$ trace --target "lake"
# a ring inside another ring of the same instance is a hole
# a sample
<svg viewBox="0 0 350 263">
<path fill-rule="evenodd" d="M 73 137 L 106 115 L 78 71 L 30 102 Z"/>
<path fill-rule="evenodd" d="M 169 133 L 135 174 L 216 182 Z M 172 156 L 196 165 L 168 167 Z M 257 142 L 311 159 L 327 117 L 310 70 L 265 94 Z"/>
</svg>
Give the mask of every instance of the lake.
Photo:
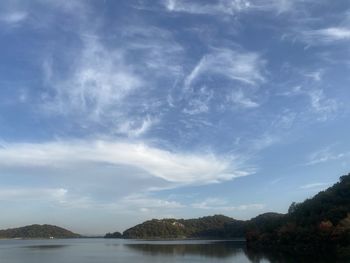
<svg viewBox="0 0 350 263">
<path fill-rule="evenodd" d="M 209 262 L 222 263 L 220 262 L 251 263 L 273 263 L 306 262 L 310 263 L 315 262 L 336 262 L 324 260 L 305 258 L 298 258 L 291 256 L 255 253 L 246 249 L 244 242 L 236 241 L 207 241 L 203 240 L 169 241 L 150 241 L 107 239 L 67 239 L 63 240 L 56 239 L 52 240 L 0 240 L 0 263 L 11 263 L 120 263 L 168 263 L 183 262 L 181 263 Z"/>
</svg>

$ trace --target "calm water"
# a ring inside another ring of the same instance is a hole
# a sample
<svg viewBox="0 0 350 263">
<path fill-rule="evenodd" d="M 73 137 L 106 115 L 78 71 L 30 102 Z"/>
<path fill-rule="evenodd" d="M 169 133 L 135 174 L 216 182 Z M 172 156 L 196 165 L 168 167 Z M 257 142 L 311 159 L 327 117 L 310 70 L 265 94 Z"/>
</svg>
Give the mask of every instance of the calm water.
<svg viewBox="0 0 350 263">
<path fill-rule="evenodd" d="M 336 262 L 334 261 L 325 261 L 288 257 L 281 255 L 271 255 L 257 254 L 246 250 L 243 242 L 227 241 L 146 241 L 124 240 L 86 239 L 73 239 L 69 240 L 0 240 L 0 263 L 119 263 L 158 263 L 189 262 L 193 263 L 198 262 L 214 262 L 219 263 L 223 262 L 250 263 L 263 263 L 306 262 L 310 263 L 315 262 Z"/>
</svg>

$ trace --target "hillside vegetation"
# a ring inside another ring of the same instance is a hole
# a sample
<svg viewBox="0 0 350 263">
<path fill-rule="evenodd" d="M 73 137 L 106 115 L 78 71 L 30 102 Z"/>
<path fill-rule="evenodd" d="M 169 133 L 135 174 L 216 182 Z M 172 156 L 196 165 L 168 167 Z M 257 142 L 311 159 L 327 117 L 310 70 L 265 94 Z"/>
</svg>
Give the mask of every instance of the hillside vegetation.
<svg viewBox="0 0 350 263">
<path fill-rule="evenodd" d="M 111 238 L 109 239 L 118 238 L 122 238 L 122 234 L 119 232 L 116 232 L 112 233 L 108 233 L 103 237 L 106 238 Z"/>
<path fill-rule="evenodd" d="M 70 231 L 60 227 L 51 225 L 39 225 L 35 224 L 37 225 L 33 225 L 16 228 L 8 229 L 4 230 L 0 230 L 0 238 L 12 239 L 15 238 L 31 239 L 44 238 L 76 238 L 81 236 Z"/>
<path fill-rule="evenodd" d="M 261 224 L 251 225 L 247 230 L 246 236 L 249 247 L 269 248 L 291 250 L 307 253 L 330 249 L 350 253 L 350 174 L 341 177 L 339 182 L 326 190 L 319 193 L 312 198 L 300 203 L 293 203 L 289 209 L 288 214 L 267 220 Z"/>
<path fill-rule="evenodd" d="M 246 221 L 236 220 L 232 218 L 221 215 L 209 216 L 196 219 L 164 219 L 160 220 L 154 219 L 135 226 L 125 231 L 122 236 L 123 238 L 146 239 L 189 238 L 246 238 L 248 246 L 252 248 L 260 248 L 277 249 L 307 253 L 315 253 L 320 250 L 327 249 L 327 251 L 333 250 L 344 253 L 350 253 L 350 218 L 350 174 L 341 177 L 339 182 L 326 190 L 319 193 L 312 198 L 308 199 L 301 203 L 292 203 L 287 214 L 271 213 L 266 213 Z"/>
<path fill-rule="evenodd" d="M 122 237 L 130 239 L 157 239 L 164 238 L 162 239 L 171 238 L 207 238 L 211 239 L 216 238 L 226 239 L 235 238 L 244 238 L 249 229 L 262 228 L 273 228 L 277 219 L 282 219 L 285 215 L 276 213 L 266 213 L 247 221 L 238 220 L 222 215 L 209 216 L 196 219 L 160 219 L 162 220 L 153 219 L 128 229 L 123 233 Z M 112 234 L 107 234 L 106 237 L 108 237 Z"/>
<path fill-rule="evenodd" d="M 160 220 L 154 219 L 135 226 L 127 230 L 123 234 L 123 238 L 139 238 L 144 239 L 153 238 L 210 238 L 227 237 L 228 233 L 236 237 L 240 237 L 244 236 L 244 221 L 235 220 L 229 217 L 221 215 L 216 215 L 194 219 L 164 219 Z"/>
</svg>

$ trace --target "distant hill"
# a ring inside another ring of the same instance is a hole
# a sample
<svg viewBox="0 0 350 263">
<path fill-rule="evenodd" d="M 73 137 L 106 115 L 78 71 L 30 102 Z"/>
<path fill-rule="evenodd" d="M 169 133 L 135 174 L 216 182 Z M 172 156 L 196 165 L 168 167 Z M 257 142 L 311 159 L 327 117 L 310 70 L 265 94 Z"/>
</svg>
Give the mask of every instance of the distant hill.
<svg viewBox="0 0 350 263">
<path fill-rule="evenodd" d="M 34 224 L 36 225 L 31 225 L 22 227 L 3 230 L 0 230 L 0 238 L 10 238 L 8 239 L 17 238 L 29 239 L 44 238 L 76 238 L 81 236 L 77 234 L 63 228 L 57 227 L 59 226 L 47 225 L 42 225 Z"/>
<path fill-rule="evenodd" d="M 119 232 L 115 232 L 113 233 L 108 233 L 103 237 L 106 238 L 122 238 L 122 234 Z"/>
<path fill-rule="evenodd" d="M 244 221 L 235 220 L 235 219 L 221 215 L 216 215 L 212 216 L 209 216 L 196 219 L 165 219 L 159 220 L 155 219 L 147 221 L 143 223 L 130 228 L 123 233 L 123 238 L 142 239 L 146 239 L 150 238 L 154 239 L 159 238 L 211 238 L 226 237 L 229 232 L 236 237 L 240 237 L 244 235 Z"/>
<path fill-rule="evenodd" d="M 339 182 L 326 190 L 319 193 L 312 198 L 308 199 L 301 203 L 292 203 L 289 209 L 288 214 L 279 216 L 273 215 L 266 218 L 259 216 L 251 221 L 256 223 L 250 225 L 247 230 L 247 242 L 250 247 L 265 248 L 284 249 L 290 251 L 303 252 L 307 253 L 328 250 L 345 251 L 350 254 L 350 174 L 341 177 Z"/>
<path fill-rule="evenodd" d="M 123 238 L 132 239 L 143 239 L 176 238 L 220 238 L 224 239 L 233 238 L 245 238 L 247 232 L 254 230 L 267 229 L 274 229 L 284 219 L 286 215 L 272 212 L 270 213 L 265 213 L 246 221 L 238 220 L 222 215 L 209 216 L 196 219 L 160 219 L 162 220 L 155 219 L 149 220 L 128 229 L 122 234 L 117 231 L 114 238 L 118 238 L 122 235 Z M 113 237 L 114 234 L 108 233 L 105 237 Z"/>
</svg>

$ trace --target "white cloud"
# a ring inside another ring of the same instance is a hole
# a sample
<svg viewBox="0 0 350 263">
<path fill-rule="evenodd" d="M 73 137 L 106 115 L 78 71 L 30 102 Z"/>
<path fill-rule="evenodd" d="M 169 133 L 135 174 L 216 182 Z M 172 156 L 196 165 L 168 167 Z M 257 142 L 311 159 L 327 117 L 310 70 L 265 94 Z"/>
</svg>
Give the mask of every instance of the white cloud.
<svg viewBox="0 0 350 263">
<path fill-rule="evenodd" d="M 163 3 L 168 11 L 173 12 L 180 12 L 194 14 L 217 15 L 223 14 L 228 15 L 233 15 L 239 12 L 246 10 L 250 5 L 249 1 L 245 0 L 229 0 L 211 1 L 214 3 L 206 4 L 199 1 L 195 1 L 173 0 L 168 0 Z"/>
<path fill-rule="evenodd" d="M 295 122 L 296 118 L 297 118 L 297 114 L 291 110 L 285 109 L 280 114 L 276 116 L 275 120 L 272 121 L 271 126 L 273 130 L 280 130 L 282 129 L 287 130 L 291 128 Z"/>
<path fill-rule="evenodd" d="M 300 185 L 300 189 L 309 189 L 318 188 L 322 188 L 331 184 L 332 183 L 312 183 L 308 184 L 305 185 L 301 186 Z"/>
<path fill-rule="evenodd" d="M 232 103 L 238 106 L 238 107 L 247 108 L 256 108 L 260 106 L 259 104 L 251 99 L 245 95 L 241 89 L 240 90 L 234 91 L 233 91 L 227 96 L 227 100 Z"/>
<path fill-rule="evenodd" d="M 269 182 L 269 185 L 275 185 L 281 182 L 284 178 L 277 178 Z"/>
<path fill-rule="evenodd" d="M 164 102 L 153 94 L 161 84 L 167 88 L 176 78 L 183 78 L 182 68 L 183 48 L 174 40 L 171 32 L 160 28 L 138 23 L 114 29 L 118 39 L 112 47 L 103 43 L 104 39 L 92 29 L 79 29 L 82 47 L 73 46 L 67 53 L 74 52 L 75 60 L 69 60 L 67 74 L 60 71 L 62 61 L 57 62 L 51 58 L 57 56 L 53 52 L 43 63 L 44 81 L 48 89 L 42 96 L 45 114 L 58 114 L 69 118 L 71 123 L 85 128 L 96 127 L 102 127 L 110 134 L 126 135 L 130 137 L 138 137 L 144 134 L 159 122 L 159 109 Z"/>
<path fill-rule="evenodd" d="M 312 79 L 313 80 L 318 82 L 321 81 L 324 73 L 324 70 L 321 69 L 310 73 L 307 73 L 304 75 Z"/>
<path fill-rule="evenodd" d="M 307 43 L 315 45 L 335 42 L 338 41 L 350 40 L 350 29 L 345 27 L 328 27 L 330 28 L 325 28 L 321 29 L 304 31 L 302 33 L 302 37 Z"/>
<path fill-rule="evenodd" d="M 280 114 L 274 115 L 268 126 L 265 126 L 264 131 L 252 138 L 244 144 L 242 144 L 244 150 L 248 149 L 250 153 L 254 155 L 261 151 L 262 151 L 277 144 L 284 143 L 289 132 L 293 126 L 295 122 L 297 117 L 296 113 L 288 109 L 283 109 Z"/>
<path fill-rule="evenodd" d="M 142 86 L 143 81 L 139 76 L 135 74 L 132 67 L 126 64 L 123 54 L 120 50 L 111 50 L 106 48 L 96 40 L 85 40 L 83 49 L 77 63 L 74 67 L 72 73 L 67 79 L 57 78 L 53 75 L 53 70 L 49 68 L 48 63 L 44 63 L 46 78 L 49 82 L 50 86 L 54 89 L 55 93 L 54 97 L 46 98 L 46 107 L 59 113 L 84 115 L 91 119 L 99 120 L 99 118 L 109 116 L 116 117 L 115 115 L 118 111 L 121 101 L 133 91 Z"/>
<path fill-rule="evenodd" d="M 240 50 L 234 50 L 223 48 L 215 50 L 211 53 L 204 56 L 202 58 L 186 78 L 184 83 L 186 88 L 189 88 L 204 76 L 214 75 L 226 78 L 232 81 L 237 81 L 244 84 L 255 85 L 265 81 L 263 73 L 265 62 L 257 53 L 247 52 Z"/>
<path fill-rule="evenodd" d="M 129 137 L 138 137 L 146 133 L 154 124 L 158 122 L 158 119 L 154 118 L 149 117 L 151 116 L 147 116 L 141 120 L 127 120 L 123 123 L 118 126 L 116 132 L 119 134 L 125 134 Z"/>
<path fill-rule="evenodd" d="M 333 116 L 337 112 L 339 108 L 339 104 L 335 99 L 329 98 L 325 95 L 323 88 L 312 87 L 307 89 L 301 86 L 295 86 L 289 91 L 280 95 L 289 96 L 298 96 L 302 95 L 308 97 L 310 101 L 310 107 L 313 112 L 319 115 L 318 120 L 321 121 L 326 121 Z M 310 76 L 316 81 L 318 81 L 314 76 Z"/>
<path fill-rule="evenodd" d="M 20 23 L 26 20 L 28 16 L 28 13 L 24 11 L 11 11 L 13 12 L 3 13 L 5 14 L 0 14 L 0 21 L 10 25 L 15 25 Z"/>
<path fill-rule="evenodd" d="M 95 208 L 105 208 L 109 205 L 98 200 L 94 200 L 89 197 L 76 193 L 72 192 L 65 188 L 33 187 L 28 186 L 26 187 L 19 187 L 15 188 L 11 187 L 4 187 L 0 188 L 0 201 L 13 202 L 18 202 L 22 204 L 28 202 L 33 202 L 40 205 L 44 204 L 62 208 L 86 209 Z"/>
<path fill-rule="evenodd" d="M 58 203 L 64 202 L 65 198 L 67 194 L 68 190 L 63 188 L 0 188 L 0 201 L 36 201 L 40 200 L 51 201 L 60 202 Z"/>
<path fill-rule="evenodd" d="M 344 158 L 350 154 L 348 153 L 336 153 L 332 151 L 330 147 L 326 147 L 326 148 L 320 150 L 313 153 L 309 155 L 308 160 L 308 162 L 304 165 L 314 165 L 322 163 L 336 160 Z"/>
<path fill-rule="evenodd" d="M 168 12 L 176 12 L 192 14 L 197 15 L 224 15 L 233 16 L 242 13 L 246 12 L 263 11 L 272 11 L 278 14 L 286 12 L 290 12 L 295 11 L 296 5 L 301 3 L 305 3 L 305 0 L 239 0 L 216 0 L 212 1 L 211 0 L 209 4 L 205 4 L 201 1 L 172 0 L 166 0 L 168 1 L 162 2 Z"/>
<path fill-rule="evenodd" d="M 297 12 L 302 8 L 299 8 L 306 4 L 313 1 L 314 0 L 251 0 L 250 3 L 250 10 L 253 11 L 270 11 L 275 12 L 279 15 L 283 13 L 290 12 L 290 13 Z"/>
<path fill-rule="evenodd" d="M 202 86 L 196 93 L 193 99 L 190 100 L 188 104 L 190 104 L 183 111 L 184 113 L 191 114 L 196 114 L 205 113 L 209 111 L 209 105 L 214 95 L 214 92 L 206 87 L 207 86 Z"/>
<path fill-rule="evenodd" d="M 326 121 L 333 114 L 338 110 L 338 104 L 335 99 L 326 98 L 322 89 L 315 89 L 311 91 L 310 90 L 307 94 L 309 95 L 311 101 L 311 105 L 313 109 L 316 113 L 320 114 L 319 120 L 324 121 Z"/>
<path fill-rule="evenodd" d="M 147 195 L 134 194 L 136 195 L 130 195 L 125 197 L 116 204 L 112 206 L 114 206 L 119 208 L 118 210 L 124 211 L 127 210 L 132 212 L 133 211 L 149 212 L 153 212 L 160 209 L 164 210 L 171 209 L 176 209 L 183 208 L 186 206 L 176 201 L 166 200 L 147 196 Z"/>
<path fill-rule="evenodd" d="M 255 139 L 252 140 L 252 144 L 251 148 L 255 151 L 260 151 L 265 149 L 281 141 L 280 137 L 274 134 L 264 133 L 266 134 L 263 134 L 259 137 Z"/>
<path fill-rule="evenodd" d="M 143 70 L 147 70 L 155 78 L 168 77 L 170 76 L 175 78 L 183 76 L 182 60 L 184 49 L 180 44 L 175 41 L 171 32 L 161 28 L 143 24 L 139 25 L 135 25 L 121 28 L 121 37 L 126 40 L 123 48 L 127 52 L 132 53 L 136 51 L 139 59 L 133 63 L 140 63 Z M 150 79 L 150 74 L 146 73 L 146 77 Z"/>
<path fill-rule="evenodd" d="M 0 168 L 6 168 L 23 169 L 24 172 L 28 167 L 45 168 L 58 168 L 64 170 L 72 170 L 78 173 L 88 164 L 94 166 L 95 170 L 100 171 L 101 175 L 104 173 L 103 167 L 99 168 L 101 164 L 115 165 L 116 173 L 118 175 L 118 165 L 122 165 L 128 167 L 140 170 L 146 175 L 164 180 L 169 183 L 177 185 L 203 184 L 214 183 L 234 179 L 232 178 L 248 175 L 249 173 L 241 169 L 241 165 L 237 159 L 229 159 L 217 157 L 212 154 L 192 154 L 172 152 L 149 146 L 142 143 L 135 143 L 104 141 L 76 141 L 56 142 L 32 144 L 28 143 L 9 144 L 0 149 Z M 134 176 L 131 172 L 129 176 Z"/>
<path fill-rule="evenodd" d="M 244 204 L 235 206 L 229 205 L 229 203 L 227 200 L 218 198 L 208 198 L 203 201 L 195 203 L 192 204 L 192 207 L 198 209 L 211 210 L 228 211 L 232 211 L 253 210 L 260 210 L 264 208 L 266 206 L 263 204 Z"/>
</svg>

